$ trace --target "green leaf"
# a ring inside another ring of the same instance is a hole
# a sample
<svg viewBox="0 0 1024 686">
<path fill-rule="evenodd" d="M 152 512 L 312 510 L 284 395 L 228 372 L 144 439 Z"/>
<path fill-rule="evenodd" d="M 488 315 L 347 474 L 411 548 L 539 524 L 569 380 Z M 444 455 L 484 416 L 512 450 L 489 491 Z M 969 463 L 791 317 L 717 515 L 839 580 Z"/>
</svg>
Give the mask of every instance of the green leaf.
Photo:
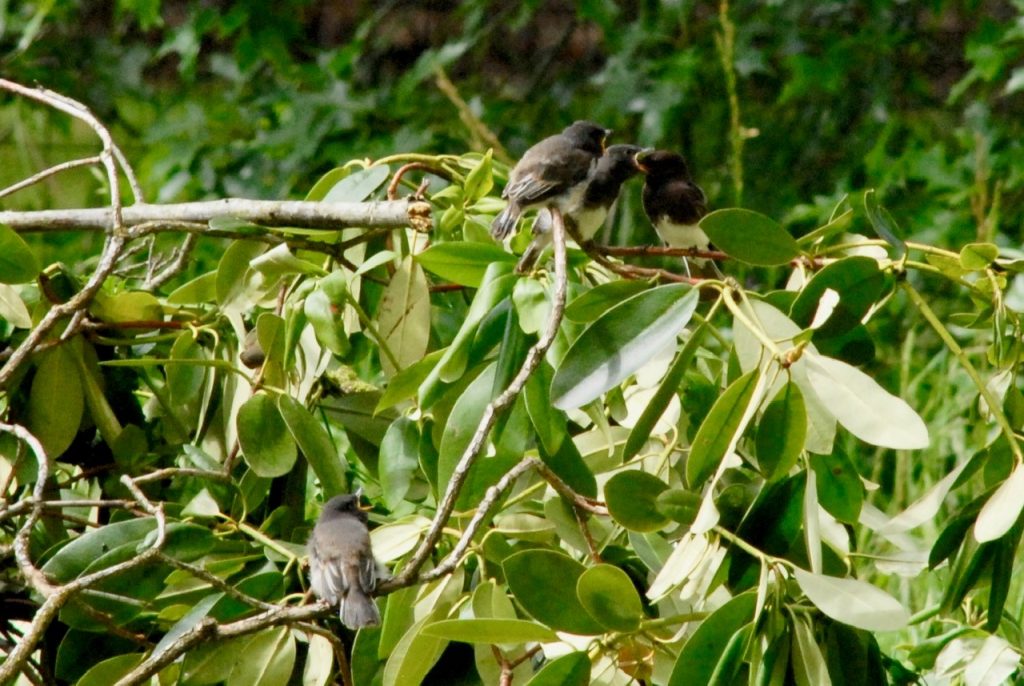
<svg viewBox="0 0 1024 686">
<path fill-rule="evenodd" d="M 97 318 L 105 322 L 116 323 L 135 321 L 162 321 L 164 316 L 163 307 L 157 298 L 150 293 L 137 291 L 128 291 L 113 295 L 98 293 L 90 309 L 91 313 Z"/>
<path fill-rule="evenodd" d="M 786 264 L 801 253 L 795 240 L 784 228 L 771 218 L 753 211 L 737 208 L 729 208 L 711 212 L 699 221 L 699 226 L 708 236 L 715 247 L 740 261 L 756 266 L 772 266 Z"/>
<path fill-rule="evenodd" d="M 968 271 L 978 271 L 986 269 L 999 256 L 999 250 L 997 246 L 991 243 L 971 243 L 964 246 L 959 253 L 959 262 L 961 267 Z"/>
<path fill-rule="evenodd" d="M 604 495 L 609 511 L 614 520 L 629 530 L 644 532 L 656 531 L 669 524 L 669 520 L 659 510 L 656 505 L 657 496 L 669 488 L 667 484 L 651 474 L 637 470 L 626 470 L 615 475 L 605 484 Z"/>
<path fill-rule="evenodd" d="M 691 446 L 690 453 L 686 463 L 686 483 L 692 488 L 698 488 L 717 470 L 731 444 L 752 399 L 759 380 L 760 370 L 754 369 L 734 381 L 715 402 L 707 416 L 699 428 Z"/>
<path fill-rule="evenodd" d="M 548 643 L 558 641 L 557 634 L 546 626 L 528 620 L 489 618 L 472 618 L 444 620 L 426 625 L 423 629 L 423 635 L 466 643 L 505 644 L 518 644 L 532 642 Z"/>
<path fill-rule="evenodd" d="M 603 627 L 593 620 L 575 595 L 564 592 L 566 588 L 575 587 L 585 568 L 567 555 L 550 550 L 534 549 L 513 554 L 504 560 L 503 565 L 506 579 L 510 589 L 520 604 L 531 616 L 555 630 L 582 635 L 592 635 L 602 633 Z"/>
<path fill-rule="evenodd" d="M 623 279 L 609 282 L 594 287 L 575 298 L 567 305 L 564 313 L 566 318 L 572 321 L 583 323 L 589 322 L 596 319 L 610 308 L 639 293 L 650 289 L 650 284 L 644 281 Z"/>
<path fill-rule="evenodd" d="M 80 372 L 71 352 L 62 344 L 41 354 L 29 394 L 28 405 L 28 428 L 40 441 L 49 459 L 53 460 L 65 452 L 76 436 L 83 417 L 85 402 Z"/>
<path fill-rule="evenodd" d="M 218 264 L 216 275 L 216 290 L 217 302 L 225 311 L 242 311 L 251 305 L 250 297 L 254 284 L 252 283 L 250 262 L 267 250 L 267 246 L 253 241 L 237 240 L 232 242 L 224 252 Z"/>
<path fill-rule="evenodd" d="M 662 492 L 656 497 L 655 505 L 659 513 L 678 523 L 689 525 L 695 521 L 703 500 L 699 494 L 681 489 L 671 489 Z"/>
<path fill-rule="evenodd" d="M 41 571 L 56 583 L 64 583 L 78 577 L 81 573 L 106 552 L 130 544 L 137 544 L 156 528 L 156 521 L 152 518 L 142 518 L 107 524 L 102 527 L 90 530 L 65 545 L 42 566 Z"/>
<path fill-rule="evenodd" d="M 108 686 L 117 682 L 133 670 L 146 656 L 140 653 L 135 653 L 111 657 L 95 664 L 76 682 L 75 686 Z"/>
<path fill-rule="evenodd" d="M 588 654 L 582 651 L 567 654 L 548 662 L 525 686 L 588 686 L 591 682 L 590 678 L 591 664 Z"/>
<path fill-rule="evenodd" d="M 216 292 L 217 272 L 213 271 L 201 275 L 184 284 L 172 292 L 167 298 L 167 305 L 188 305 L 214 302 L 217 296 Z"/>
<path fill-rule="evenodd" d="M 801 589 L 815 606 L 826 615 L 840 622 L 869 631 L 894 631 L 904 628 L 909 620 L 909 614 L 897 600 L 877 587 L 859 580 L 814 574 L 795 567 L 794 574 Z"/>
<path fill-rule="evenodd" d="M 255 634 L 237 654 L 237 662 L 226 682 L 226 686 L 277 686 L 288 683 L 292 673 L 296 655 L 295 640 L 288 626 L 270 628 Z"/>
<path fill-rule="evenodd" d="M 793 669 L 796 686 L 833 686 L 825 662 L 825 661 L 811 628 L 809 619 L 803 616 L 798 616 L 793 619 L 792 628 L 794 639 L 791 645 L 791 662 Z"/>
<path fill-rule="evenodd" d="M 420 683 L 440 656 L 448 642 L 444 639 L 424 634 L 422 630 L 427 625 L 443 619 L 447 613 L 447 602 L 435 609 L 427 616 L 412 626 L 401 638 L 388 659 L 383 672 L 382 686 L 403 686 Z"/>
<path fill-rule="evenodd" d="M 279 410 L 273 399 L 265 393 L 260 392 L 246 401 L 238 411 L 237 420 L 238 439 L 246 462 L 257 476 L 267 478 L 282 476 L 291 470 L 297 457 L 297 447 Z"/>
<path fill-rule="evenodd" d="M 324 195 L 322 202 L 363 202 L 390 177 L 390 167 L 386 165 L 376 165 L 347 174 L 336 182 Z"/>
<path fill-rule="evenodd" d="M 877 193 L 871 189 L 864 192 L 861 200 L 864 212 L 876 234 L 897 249 L 897 253 L 900 258 L 906 255 L 907 247 L 905 243 L 898 235 L 898 227 L 888 211 L 878 203 Z"/>
<path fill-rule="evenodd" d="M 406 257 L 396 270 L 380 301 L 377 314 L 378 332 L 396 359 L 399 367 L 395 367 L 390 357 L 381 351 L 380 362 L 386 376 L 393 377 L 397 372 L 410 366 L 421 359 L 426 352 L 429 343 L 431 310 L 429 294 L 426 278 L 421 267 L 413 262 L 411 257 Z"/>
<path fill-rule="evenodd" d="M 826 266 L 813 277 L 802 289 L 791 307 L 790 313 L 794 322 L 803 327 L 810 326 L 818 308 L 820 299 L 827 289 L 835 291 L 841 297 L 830 316 L 816 331 L 816 336 L 835 336 L 850 330 L 858 324 L 881 296 L 886 282 L 885 274 L 879 269 L 877 261 L 869 257 L 855 256 L 841 259 Z"/>
<path fill-rule="evenodd" d="M 420 436 L 416 422 L 406 417 L 400 417 L 391 424 L 381 443 L 379 469 L 381 486 L 385 503 L 389 509 L 394 510 L 402 503 L 408 491 L 414 472 L 418 469 L 419 461 L 418 449 Z"/>
<path fill-rule="evenodd" d="M 304 300 L 303 311 L 312 326 L 317 339 L 323 346 L 338 356 L 344 356 L 349 351 L 350 345 L 343 326 L 340 313 L 335 311 L 335 306 L 325 291 L 319 288 L 308 295 Z"/>
<path fill-rule="evenodd" d="M 30 314 L 24 302 L 16 289 L 9 285 L 0 282 L 0 319 L 5 320 L 13 327 L 18 328 L 28 329 L 32 327 L 32 322 Z"/>
<path fill-rule="evenodd" d="M 464 191 L 465 204 L 472 204 L 489 193 L 493 187 L 492 166 L 492 150 L 488 149 L 476 165 L 468 173 L 463 187 Z"/>
<path fill-rule="evenodd" d="M 865 373 L 843 362 L 806 351 L 802 359 L 806 361 L 807 376 L 816 394 L 841 425 L 862 440 L 873 445 L 898 449 L 919 449 L 927 447 L 930 441 L 928 430 L 920 416 L 903 400 L 887 392 Z"/>
<path fill-rule="evenodd" d="M 983 543 L 996 540 L 1006 534 L 1017 520 L 1024 505 L 1024 466 L 1018 464 L 1010 475 L 997 489 L 987 501 L 978 515 L 974 530 L 974 537 L 978 542 Z"/>
<path fill-rule="evenodd" d="M 511 267 L 515 264 L 516 258 L 495 244 L 491 243 L 461 242 L 452 242 L 436 243 L 413 258 L 425 269 L 448 281 L 472 288 L 480 288 L 488 267 L 494 262 L 505 263 Z"/>
<path fill-rule="evenodd" d="M 589 326 L 571 346 L 557 370 L 552 383 L 551 395 L 554 406 L 564 410 L 575 409 L 590 402 L 626 379 L 662 350 L 671 345 L 689 321 L 696 308 L 699 293 L 686 284 L 672 284 L 655 288 L 636 295 L 611 308 Z"/>
<path fill-rule="evenodd" d="M 623 632 L 631 632 L 636 630 L 644 616 L 641 600 L 629 576 L 620 568 L 610 564 L 599 564 L 586 570 L 577 581 L 576 594 L 589 615 L 609 630 Z"/>
<path fill-rule="evenodd" d="M 677 658 L 667 686 L 692 686 L 709 683 L 712 675 L 732 636 L 753 619 L 757 599 L 755 592 L 747 592 L 733 598 L 720 607 L 704 620 L 684 645 Z"/>
<path fill-rule="evenodd" d="M 677 354 L 657 389 L 631 430 L 623 450 L 623 460 L 627 461 L 636 456 L 650 438 L 656 425 L 678 392 L 680 384 L 696 353 L 707 329 L 707 322 L 702 322 L 693 332 L 682 349 Z"/>
<path fill-rule="evenodd" d="M 414 397 L 426 378 L 444 354 L 445 350 L 438 350 L 430 353 L 416 363 L 407 367 L 390 379 L 375 409 L 376 414 L 390 408 L 405 400 Z"/>
<path fill-rule="evenodd" d="M 28 282 L 35 279 L 40 270 L 40 265 L 34 253 L 20 235 L 6 225 L 0 224 L 0 283 L 7 284 L 15 284 Z"/>
<path fill-rule="evenodd" d="M 548 318 L 550 307 L 546 289 L 537 279 L 524 278 L 517 281 L 513 290 L 512 301 L 519 318 L 519 324 L 525 334 L 535 334 L 543 328 Z"/>
<path fill-rule="evenodd" d="M 830 455 L 815 455 L 811 457 L 811 465 L 817 477 L 817 491 L 818 499 L 823 508 L 843 523 L 854 524 L 858 522 L 864 498 L 864 486 L 851 460 L 838 448 Z"/>
<path fill-rule="evenodd" d="M 342 454 L 338 452 L 322 422 L 317 420 L 306 407 L 290 396 L 281 394 L 278 398 L 278 410 L 291 436 L 316 474 L 324 493 L 330 495 L 348 492 L 347 464 Z"/>
<path fill-rule="evenodd" d="M 807 416 L 802 394 L 797 386 L 791 382 L 787 382 L 775 398 L 766 408 L 758 424 L 755 443 L 758 466 L 767 481 L 774 481 L 786 475 L 796 464 L 799 456 L 804 447 L 807 431 Z"/>
</svg>

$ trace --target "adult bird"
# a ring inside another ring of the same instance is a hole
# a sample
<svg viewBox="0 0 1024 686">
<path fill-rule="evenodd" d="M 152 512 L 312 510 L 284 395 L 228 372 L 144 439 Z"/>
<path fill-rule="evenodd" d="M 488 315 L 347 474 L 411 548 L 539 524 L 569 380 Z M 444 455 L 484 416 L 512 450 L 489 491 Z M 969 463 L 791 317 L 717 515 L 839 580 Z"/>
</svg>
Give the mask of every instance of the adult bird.
<svg viewBox="0 0 1024 686">
<path fill-rule="evenodd" d="M 502 196 L 508 200 L 508 205 L 492 222 L 491 235 L 501 241 L 514 231 L 518 220 L 524 211 L 538 207 L 556 208 L 564 215 L 573 214 L 580 207 L 587 184 L 604 150 L 604 143 L 610 131 L 590 121 L 577 121 L 558 134 L 545 138 L 528 149 L 512 170 Z"/>
<path fill-rule="evenodd" d="M 699 226 L 700 219 L 708 213 L 705 192 L 694 182 L 685 159 L 679 153 L 663 150 L 655 150 L 637 155 L 637 164 L 646 177 L 642 198 L 644 209 L 660 238 L 671 247 L 705 251 L 709 249 L 710 243 L 708 236 Z M 706 258 L 691 257 L 683 259 L 687 274 L 691 274 L 688 259 L 700 268 L 710 264 L 717 274 L 721 275 L 715 263 Z"/>
<path fill-rule="evenodd" d="M 360 490 L 353 494 L 344 494 L 333 497 L 325 504 L 308 543 L 311 588 L 317 597 L 339 607 L 341 623 L 352 629 L 379 625 L 381 621 L 380 612 L 369 594 L 374 590 L 380 571 L 372 552 L 366 512 L 360 507 Z"/>
<path fill-rule="evenodd" d="M 607 147 L 598 162 L 594 172 L 586 186 L 581 205 L 576 212 L 564 214 L 563 218 L 568 228 L 578 240 L 590 241 L 603 225 L 612 206 L 617 199 L 623 184 L 640 171 L 635 157 L 646 150 L 636 145 L 625 144 L 615 144 Z M 539 255 L 551 243 L 551 214 L 545 210 L 540 213 L 533 227 L 534 238 L 517 264 L 517 271 L 522 272 L 531 268 Z"/>
</svg>

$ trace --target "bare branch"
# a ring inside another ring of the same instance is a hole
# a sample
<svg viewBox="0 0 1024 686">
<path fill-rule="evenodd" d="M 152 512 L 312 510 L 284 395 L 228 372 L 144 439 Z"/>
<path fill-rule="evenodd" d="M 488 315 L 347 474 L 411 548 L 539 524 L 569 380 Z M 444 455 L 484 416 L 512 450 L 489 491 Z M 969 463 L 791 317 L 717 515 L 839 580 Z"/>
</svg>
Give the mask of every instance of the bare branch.
<svg viewBox="0 0 1024 686">
<path fill-rule="evenodd" d="M 0 198 L 7 196 L 25 188 L 29 187 L 63 171 L 99 163 L 102 161 L 100 156 L 93 156 L 91 157 L 78 159 L 69 161 L 55 165 L 30 177 L 1 190 L 0 191 Z"/>
<path fill-rule="evenodd" d="M 133 226 L 150 222 L 177 223 L 191 222 L 205 224 L 216 218 L 234 218 L 269 227 L 296 227 L 329 230 L 357 227 L 362 228 L 400 228 L 410 226 L 419 230 L 430 230 L 430 204 L 406 199 L 390 201 L 329 203 L 306 201 L 276 201 L 227 198 L 219 200 L 160 205 L 141 203 L 124 208 L 122 213 L 124 225 Z M 106 230 L 112 223 L 111 208 L 0 212 L 0 222 L 20 231 Z"/>
<path fill-rule="evenodd" d="M 552 305 L 544 331 L 535 345 L 531 347 L 521 368 L 505 390 L 486 407 L 476 430 L 454 470 L 446 491 L 426 536 L 398 576 L 381 584 L 381 591 L 386 592 L 413 584 L 419 570 L 433 551 L 454 509 L 456 501 L 471 468 L 485 447 L 488 436 L 500 414 L 509 408 L 523 389 L 528 379 L 541 363 L 545 354 L 557 335 L 565 308 L 567 285 L 565 227 L 561 213 L 552 209 L 552 231 L 555 267 L 555 285 Z"/>
</svg>

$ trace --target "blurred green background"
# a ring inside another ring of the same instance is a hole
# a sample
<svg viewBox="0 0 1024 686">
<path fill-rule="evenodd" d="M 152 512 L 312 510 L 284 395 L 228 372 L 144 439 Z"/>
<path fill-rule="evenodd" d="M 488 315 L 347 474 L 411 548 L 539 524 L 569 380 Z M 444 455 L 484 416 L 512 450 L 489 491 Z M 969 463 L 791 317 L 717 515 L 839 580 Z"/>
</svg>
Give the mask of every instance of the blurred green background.
<svg viewBox="0 0 1024 686">
<path fill-rule="evenodd" d="M 299 198 L 320 174 L 350 159 L 410 151 L 459 153 L 488 147 L 491 132 L 514 159 L 532 142 L 577 118 L 590 118 L 615 129 L 614 140 L 679 149 L 687 155 L 714 208 L 739 204 L 776 216 L 798 233 L 823 219 L 846 191 L 875 186 L 908 235 L 950 246 L 989 237 L 1008 247 L 1019 243 L 1024 209 L 1024 156 L 1021 149 L 1024 101 L 1024 1 L 838 2 L 568 2 L 287 0 L 268 2 L 125 0 L 98 2 L 53 1 L 0 3 L 0 70 L 7 79 L 46 86 L 87 103 L 111 127 L 141 175 L 150 202 L 168 202 L 229 196 Z M 5 95 L 0 100 L 0 182 L 12 182 L 57 161 L 88 154 L 96 148 L 91 134 L 70 126 L 66 118 Z M 44 186 L 3 200 L 6 208 L 73 206 L 103 202 L 99 180 L 86 171 L 59 176 Z M 615 222 L 611 242 L 652 241 L 650 228 L 637 220 L 637 186 L 621 202 L 624 221 Z M 731 119 L 728 78 L 734 76 L 740 127 Z M 733 136 L 743 139 L 741 175 L 734 164 Z"/>
</svg>

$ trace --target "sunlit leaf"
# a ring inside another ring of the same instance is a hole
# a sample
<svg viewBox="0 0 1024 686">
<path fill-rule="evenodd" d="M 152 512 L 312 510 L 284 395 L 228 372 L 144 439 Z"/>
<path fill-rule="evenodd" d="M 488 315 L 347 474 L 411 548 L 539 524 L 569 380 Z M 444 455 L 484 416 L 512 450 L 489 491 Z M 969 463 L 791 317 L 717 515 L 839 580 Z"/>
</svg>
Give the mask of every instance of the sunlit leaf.
<svg viewBox="0 0 1024 686">
<path fill-rule="evenodd" d="M 793 573 L 801 589 L 818 609 L 831 618 L 852 626 L 870 631 L 894 631 L 903 628 L 909 620 L 909 614 L 897 600 L 877 587 L 863 581 L 815 574 L 796 568 Z"/>
<path fill-rule="evenodd" d="M 771 218 L 753 211 L 739 208 L 727 208 L 712 212 L 700 220 L 700 225 L 716 248 L 743 262 L 760 266 L 771 266 L 785 264 L 799 255 L 800 251 L 796 241 L 784 228 Z"/>
</svg>

